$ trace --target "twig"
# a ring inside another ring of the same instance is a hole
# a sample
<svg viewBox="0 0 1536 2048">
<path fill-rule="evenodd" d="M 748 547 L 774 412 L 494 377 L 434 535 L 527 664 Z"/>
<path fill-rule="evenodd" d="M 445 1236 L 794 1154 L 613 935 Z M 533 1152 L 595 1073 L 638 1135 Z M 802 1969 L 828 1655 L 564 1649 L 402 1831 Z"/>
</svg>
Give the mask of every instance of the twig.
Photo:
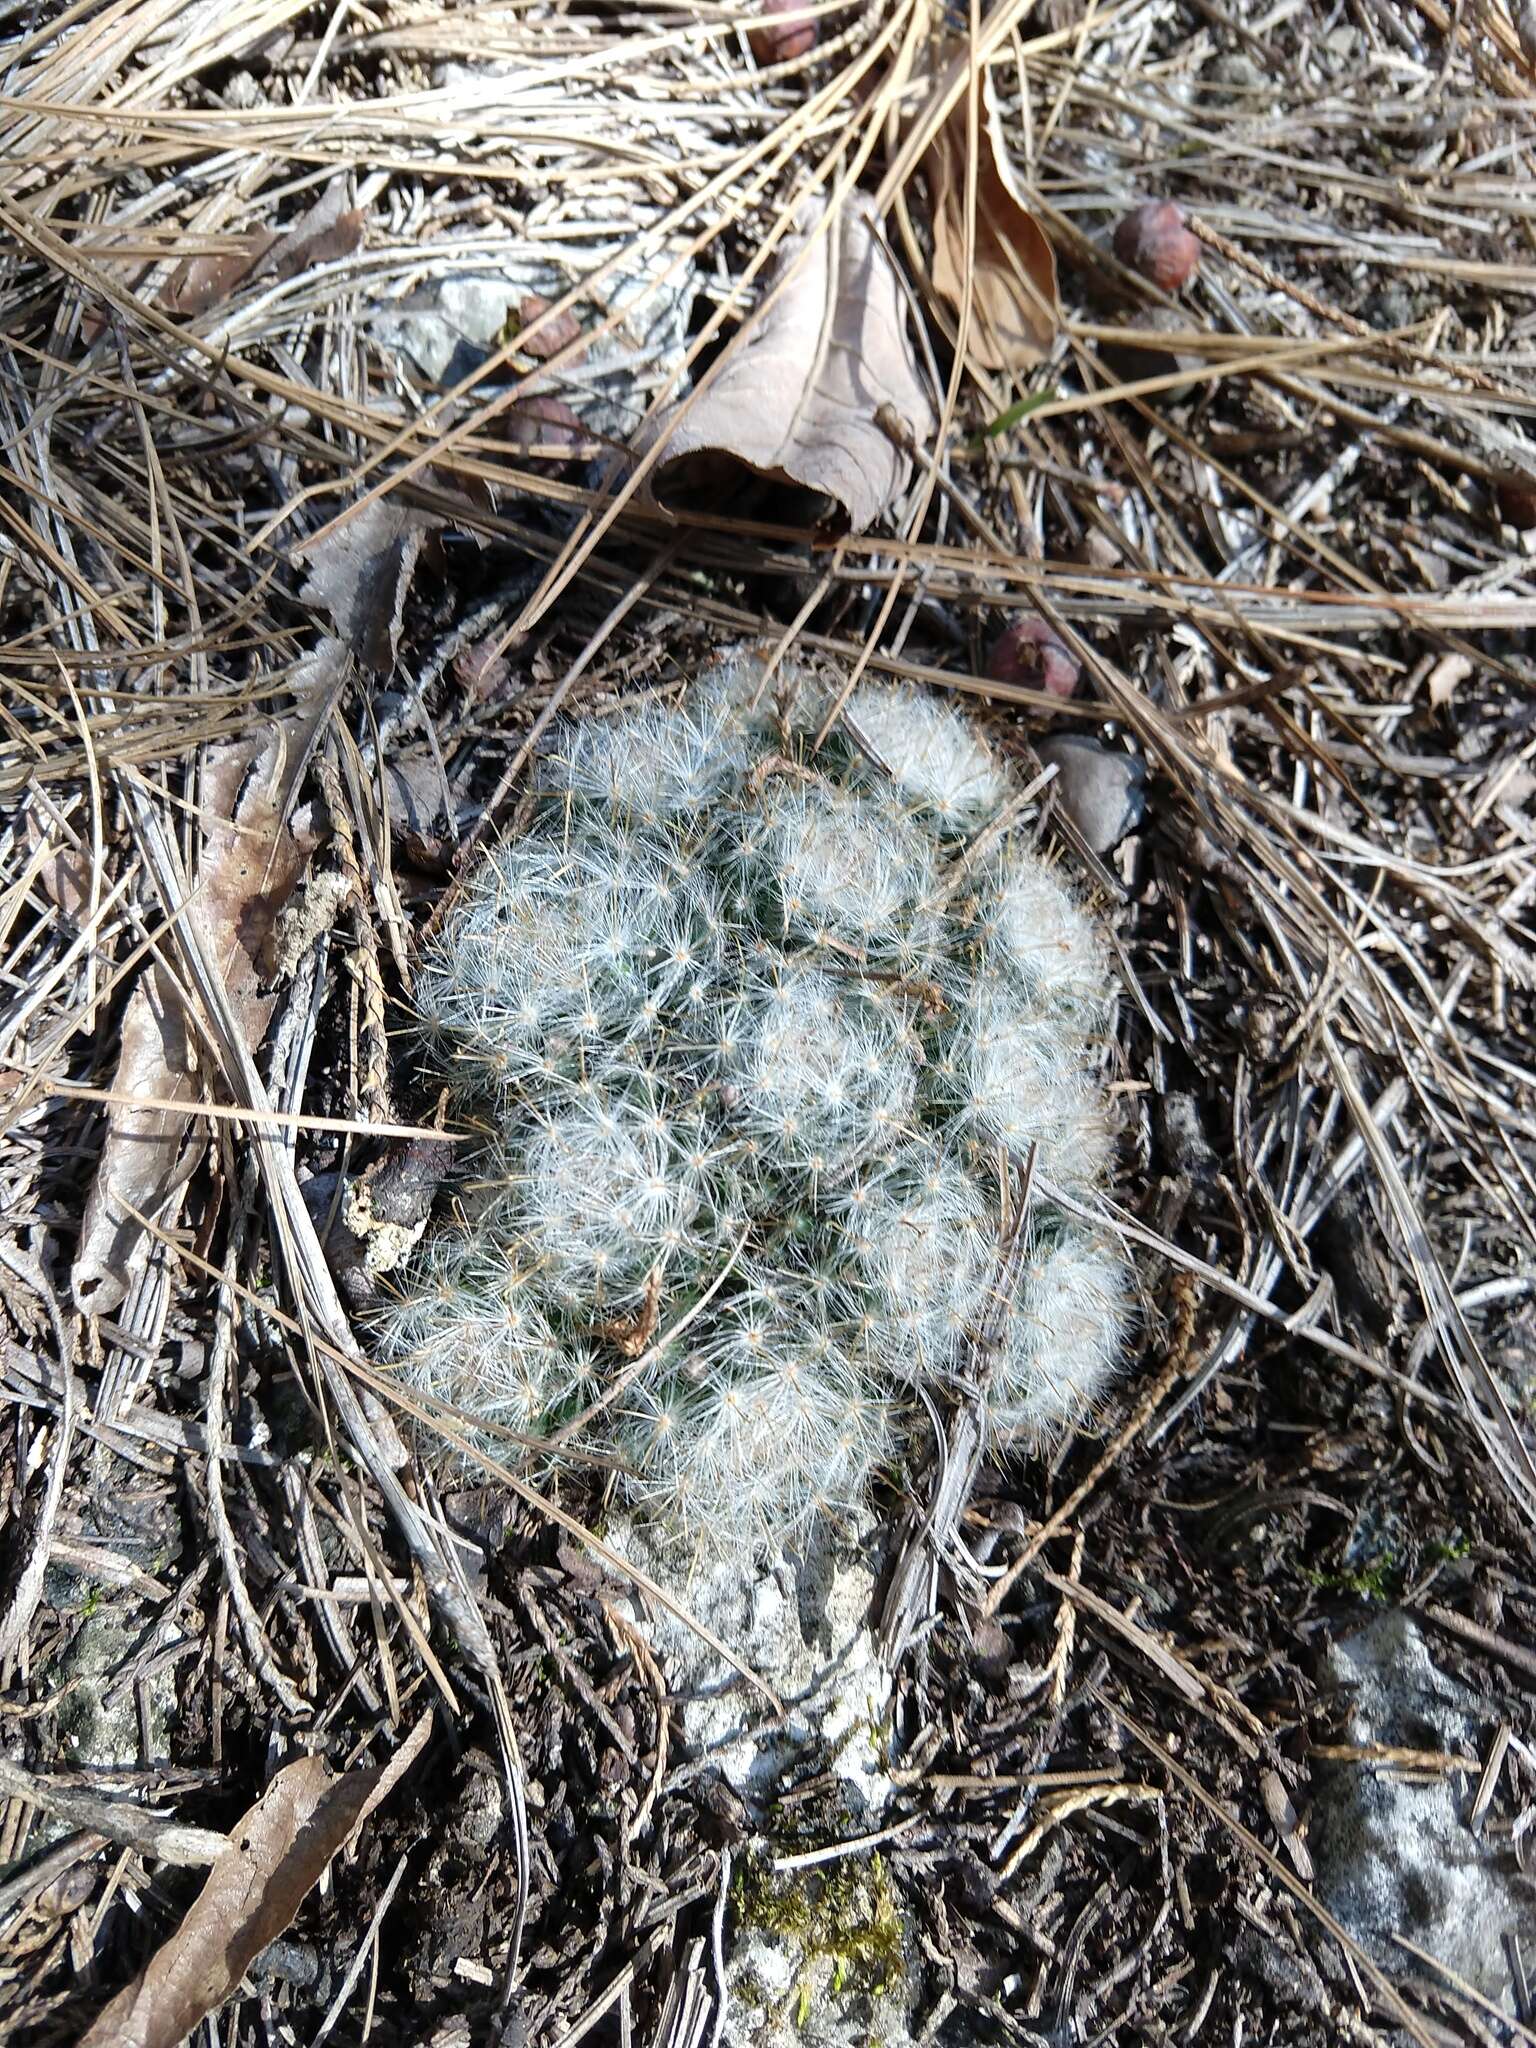
<svg viewBox="0 0 1536 2048">
<path fill-rule="evenodd" d="M 313 2037 L 313 2048 L 318 2048 L 331 2032 L 343 2012 L 365 1964 L 375 1952 L 383 1920 L 409 1863 L 409 1850 L 400 1854 L 375 1906 L 362 1941 L 358 1944 L 336 1993 Z"/>
<path fill-rule="evenodd" d="M 60 1786 L 0 1756 L 0 1794 L 25 1801 L 48 1812 L 70 1826 L 132 1848 L 142 1855 L 182 1867 L 204 1867 L 214 1862 L 230 1847 L 228 1837 L 210 1830 L 157 1817 L 124 1800 L 111 1800 L 77 1788 Z"/>
</svg>

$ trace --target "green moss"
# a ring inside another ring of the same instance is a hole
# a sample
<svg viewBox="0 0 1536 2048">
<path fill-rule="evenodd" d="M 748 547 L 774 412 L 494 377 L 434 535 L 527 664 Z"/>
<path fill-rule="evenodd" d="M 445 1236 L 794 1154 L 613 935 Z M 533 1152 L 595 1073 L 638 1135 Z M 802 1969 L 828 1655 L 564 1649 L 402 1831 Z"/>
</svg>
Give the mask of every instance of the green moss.
<svg viewBox="0 0 1536 2048">
<path fill-rule="evenodd" d="M 1401 1589 L 1401 1573 L 1397 1562 L 1388 1555 L 1374 1560 L 1364 1568 L 1329 1571 L 1310 1568 L 1304 1570 L 1303 1576 L 1319 1590 L 1348 1593 L 1362 1599 L 1377 1603 L 1385 1603 L 1396 1598 Z"/>
<path fill-rule="evenodd" d="M 803 2026 L 812 2008 L 820 1965 L 825 1964 L 834 1997 L 852 1991 L 878 1995 L 905 1974 L 902 1921 L 889 1871 L 877 1852 L 866 1861 L 849 1858 L 831 1867 L 828 1875 L 817 1869 L 780 1874 L 760 1860 L 750 1859 L 738 1870 L 733 1887 L 733 1903 L 739 1927 L 764 1931 L 799 1951 L 800 1969 L 795 2001 L 796 2026 Z"/>
</svg>

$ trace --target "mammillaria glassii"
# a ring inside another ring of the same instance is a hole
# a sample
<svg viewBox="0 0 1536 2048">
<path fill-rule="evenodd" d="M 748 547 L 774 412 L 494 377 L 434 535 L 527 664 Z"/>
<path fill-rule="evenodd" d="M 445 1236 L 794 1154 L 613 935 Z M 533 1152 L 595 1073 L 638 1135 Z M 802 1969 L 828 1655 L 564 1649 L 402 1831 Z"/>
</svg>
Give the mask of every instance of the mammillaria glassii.
<svg viewBox="0 0 1536 2048">
<path fill-rule="evenodd" d="M 677 706 L 647 703 L 572 725 L 539 762 L 533 823 L 485 859 L 428 949 L 415 991 L 433 1065 L 487 1140 L 460 1193 L 460 1221 L 428 1239 L 382 1322 L 382 1350 L 422 1394 L 538 1441 L 592 1411 L 570 1442 L 618 1460 L 625 1497 L 668 1539 L 691 1549 L 782 1547 L 818 1516 L 856 1513 L 946 1388 L 979 1387 L 994 1441 L 1037 1447 L 1088 1416 L 1118 1366 L 1128 1317 L 1129 1273 L 1112 1232 L 1063 1206 L 1094 1210 L 1113 1155 L 1098 1072 L 1113 991 L 1099 931 L 1055 870 L 996 821 L 1017 790 L 1012 774 L 962 713 L 905 686 L 861 685 L 823 746 L 811 744 L 831 700 L 801 671 L 766 685 L 760 657 L 731 656 Z M 1033 1162 L 1021 1258 L 1001 1259 L 1002 1211 L 1025 1163 Z"/>
</svg>

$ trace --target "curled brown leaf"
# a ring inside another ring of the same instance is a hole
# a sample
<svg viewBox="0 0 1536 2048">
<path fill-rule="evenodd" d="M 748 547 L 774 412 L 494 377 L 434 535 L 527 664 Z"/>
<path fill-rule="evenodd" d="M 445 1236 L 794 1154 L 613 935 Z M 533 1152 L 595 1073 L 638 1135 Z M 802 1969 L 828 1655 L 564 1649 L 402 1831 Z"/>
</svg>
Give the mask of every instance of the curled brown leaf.
<svg viewBox="0 0 1536 2048">
<path fill-rule="evenodd" d="M 366 503 L 308 548 L 296 550 L 310 570 L 300 594 L 304 602 L 327 610 L 337 631 L 364 670 L 385 674 L 393 667 L 402 629 L 404 608 L 422 544 L 441 522 L 385 497 Z"/>
<path fill-rule="evenodd" d="M 1052 347 L 1060 317 L 1055 257 L 1050 242 L 1017 191 L 991 88 L 986 85 L 978 111 L 974 245 L 970 266 L 966 262 L 968 119 L 964 98 L 950 113 L 923 159 L 931 206 L 933 246 L 932 288 L 956 321 L 968 295 L 971 312 L 966 351 L 972 366 L 986 373 L 1015 373 L 1037 364 Z"/>
<path fill-rule="evenodd" d="M 431 1730 L 430 1711 L 417 1722 L 386 1766 L 334 1775 L 320 1758 L 307 1756 L 282 1768 L 229 1835 L 229 1846 L 213 1864 L 202 1890 L 182 1922 L 131 1984 L 104 2009 L 83 2039 L 80 2048 L 175 2048 L 235 1991 L 253 1960 L 291 1925 L 303 1901 L 337 1853 L 413 1762 Z"/>
<path fill-rule="evenodd" d="M 783 246 L 761 311 L 734 341 L 700 393 L 659 417 L 637 445 L 641 454 L 660 445 L 660 459 L 649 483 L 652 500 L 665 514 L 697 509 L 742 514 L 757 509 L 765 491 L 787 487 L 817 501 L 812 518 L 836 532 L 865 531 L 885 513 L 911 480 L 913 449 L 932 435 L 935 420 L 914 347 L 901 280 L 867 201 L 849 198 L 819 233 L 827 208 L 808 201 Z"/>
</svg>

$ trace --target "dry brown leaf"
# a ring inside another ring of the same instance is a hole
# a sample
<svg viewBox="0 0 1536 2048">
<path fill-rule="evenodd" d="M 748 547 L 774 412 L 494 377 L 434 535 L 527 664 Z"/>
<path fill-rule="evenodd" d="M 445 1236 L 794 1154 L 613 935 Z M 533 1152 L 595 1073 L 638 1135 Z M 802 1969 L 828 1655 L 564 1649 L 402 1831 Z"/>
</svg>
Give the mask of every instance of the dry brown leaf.
<svg viewBox="0 0 1536 2048">
<path fill-rule="evenodd" d="M 270 231 L 260 230 L 238 238 L 236 247 L 224 252 L 185 258 L 158 294 L 159 305 L 173 317 L 196 318 L 226 300 L 279 239 Z"/>
<path fill-rule="evenodd" d="M 361 209 L 344 206 L 347 179 L 339 176 L 331 181 L 314 205 L 292 225 L 258 261 L 256 276 L 285 280 L 304 271 L 350 255 L 362 244 L 365 217 Z"/>
<path fill-rule="evenodd" d="M 406 864 L 429 873 L 448 874 L 465 832 L 482 813 L 482 807 L 446 782 L 441 757 L 423 743 L 402 748 L 384 765 L 383 788 L 392 845 Z"/>
<path fill-rule="evenodd" d="M 188 1132 L 188 1117 L 172 1109 L 131 1107 L 134 1098 L 194 1102 L 199 1088 L 178 998 L 166 977 L 156 969 L 143 974 L 126 1004 L 112 1092 L 116 1096 L 93 1187 L 87 1201 L 72 1281 L 75 1303 L 84 1314 L 110 1314 L 122 1303 L 147 1260 L 151 1240 L 131 1213 L 134 1209 L 158 1222 L 186 1182 L 201 1152 L 202 1134 Z"/>
<path fill-rule="evenodd" d="M 905 488 L 912 473 L 911 449 L 928 441 L 936 424 L 913 344 L 901 282 L 865 199 L 848 199 L 829 228 L 815 235 L 826 207 L 809 201 L 785 241 L 770 283 L 778 289 L 730 348 L 706 387 L 685 412 L 675 407 L 655 422 L 637 445 L 637 454 L 663 443 L 650 484 L 651 500 L 666 514 L 685 509 L 744 512 L 753 487 L 790 486 L 832 503 L 824 522 L 839 532 L 862 532 L 875 523 Z"/>
<path fill-rule="evenodd" d="M 301 559 L 307 559 L 310 573 L 300 593 L 304 602 L 324 607 L 361 667 L 373 673 L 387 673 L 393 666 L 402 628 L 403 608 L 422 543 L 441 522 L 396 504 L 388 497 L 373 500 L 319 541 L 312 550 L 296 550 Z"/>
<path fill-rule="evenodd" d="M 345 651 L 333 641 L 330 659 L 310 665 L 305 707 L 256 736 L 211 751 L 202 779 L 200 810 L 205 829 L 195 892 L 185 916 L 200 923 L 223 969 L 233 1008 L 254 1048 L 265 1031 L 276 997 L 266 986 L 272 928 L 318 839 L 306 819 L 286 819 L 289 773 L 345 664 Z M 135 1098 L 194 1103 L 201 1092 L 197 1056 L 175 985 L 159 968 L 143 973 L 126 1004 L 108 1130 L 82 1224 L 72 1283 L 76 1305 L 86 1314 L 109 1314 L 120 1305 L 147 1259 L 152 1240 L 133 1212 L 161 1224 L 201 1154 L 205 1134 L 177 1109 L 134 1107 Z"/>
<path fill-rule="evenodd" d="M 48 899 L 64 917 L 75 923 L 85 915 L 90 901 L 91 856 L 87 848 L 45 825 L 38 813 L 29 809 L 23 820 L 23 850 L 28 875 L 34 877 Z"/>
<path fill-rule="evenodd" d="M 202 1890 L 179 1927 L 159 1949 L 139 1976 L 105 2008 L 83 2039 L 80 2048 L 174 2048 L 233 1993 L 256 1957 L 291 1925 L 303 1901 L 331 1861 L 418 1755 L 432 1726 L 429 1712 L 414 1727 L 387 1766 L 333 1775 L 319 1757 L 304 1758 L 283 1768 L 230 1834 L 230 1846 L 213 1865 Z"/>
<path fill-rule="evenodd" d="M 986 373 L 1014 373 L 1034 366 L 1050 350 L 1058 328 L 1059 302 L 1055 257 L 1049 241 L 1018 193 L 989 80 L 984 82 L 984 102 L 979 106 L 974 258 L 969 274 L 971 313 L 967 351 L 972 366 Z M 923 159 L 930 196 L 934 248 L 932 287 L 957 319 L 968 287 L 965 257 L 967 107 L 961 99 Z"/>
<path fill-rule="evenodd" d="M 226 252 L 188 258 L 177 268 L 159 295 L 159 304 L 174 316 L 193 319 L 223 302 L 242 281 L 269 276 L 281 280 L 353 252 L 362 242 L 364 217 L 360 209 L 344 207 L 346 180 L 335 177 L 312 207 L 283 233 L 260 229 L 238 239 L 237 246 Z"/>
</svg>

